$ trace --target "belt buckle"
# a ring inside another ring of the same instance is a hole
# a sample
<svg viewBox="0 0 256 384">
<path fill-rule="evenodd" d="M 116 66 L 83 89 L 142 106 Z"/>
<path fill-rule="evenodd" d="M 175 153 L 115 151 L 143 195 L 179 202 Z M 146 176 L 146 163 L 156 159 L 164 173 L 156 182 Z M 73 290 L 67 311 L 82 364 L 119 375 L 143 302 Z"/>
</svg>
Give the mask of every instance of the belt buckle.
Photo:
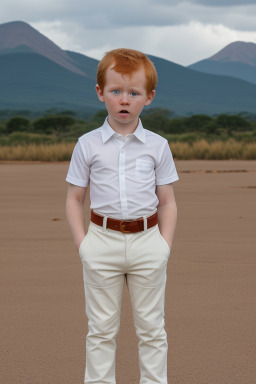
<svg viewBox="0 0 256 384">
<path fill-rule="evenodd" d="M 126 223 L 126 220 L 121 220 L 120 223 L 120 231 L 123 233 L 130 233 L 130 231 L 125 230 L 124 227 Z"/>
</svg>

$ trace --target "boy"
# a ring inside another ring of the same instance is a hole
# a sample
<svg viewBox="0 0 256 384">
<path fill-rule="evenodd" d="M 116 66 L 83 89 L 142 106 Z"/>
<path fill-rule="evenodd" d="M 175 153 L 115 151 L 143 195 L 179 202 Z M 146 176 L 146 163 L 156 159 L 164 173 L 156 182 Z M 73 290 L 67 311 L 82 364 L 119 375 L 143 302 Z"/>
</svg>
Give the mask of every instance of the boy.
<svg viewBox="0 0 256 384">
<path fill-rule="evenodd" d="M 66 208 L 67 217 L 75 244 L 82 261 L 87 315 L 89 331 L 86 340 L 86 367 L 84 384 L 115 384 L 115 362 L 116 336 L 119 330 L 121 302 L 124 280 L 128 287 L 132 303 L 134 322 L 139 342 L 140 384 L 167 383 L 167 341 L 164 326 L 164 303 L 166 279 L 166 270 L 176 223 L 177 211 L 172 184 L 178 177 L 168 143 L 164 138 L 143 128 L 139 116 L 144 106 L 150 104 L 154 98 L 157 81 L 157 75 L 153 64 L 146 55 L 138 51 L 127 49 L 117 49 L 107 53 L 98 65 L 96 92 L 100 101 L 106 104 L 108 115 L 103 126 L 80 137 L 74 150 L 66 180 L 70 183 L 68 190 Z M 84 224 L 84 198 L 90 182 L 91 221 L 86 235 Z"/>
</svg>

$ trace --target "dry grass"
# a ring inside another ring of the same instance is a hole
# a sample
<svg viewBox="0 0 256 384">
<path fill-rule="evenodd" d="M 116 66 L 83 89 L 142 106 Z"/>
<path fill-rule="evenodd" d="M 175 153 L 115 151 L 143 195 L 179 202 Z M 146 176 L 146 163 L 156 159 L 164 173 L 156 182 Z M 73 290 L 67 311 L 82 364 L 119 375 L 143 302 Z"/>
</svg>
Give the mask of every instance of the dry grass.
<svg viewBox="0 0 256 384">
<path fill-rule="evenodd" d="M 231 139 L 225 142 L 221 141 L 217 141 L 210 143 L 204 140 L 197 141 L 191 144 L 187 143 L 178 142 L 170 144 L 171 149 L 174 157 L 178 159 L 203 159 L 224 160 L 228 159 L 247 160 L 256 160 L 256 142 L 252 143 L 238 142 Z"/>
<path fill-rule="evenodd" d="M 34 161 L 43 161 L 47 162 L 62 161 L 70 160 L 75 143 L 61 143 L 59 144 L 55 144 L 45 145 L 41 144 L 39 145 L 33 144 L 13 146 L 6 146 L 0 147 L 0 160 L 4 160 L 9 161 L 13 160 Z"/>
<path fill-rule="evenodd" d="M 250 143 L 238 142 L 231 139 L 225 142 L 217 141 L 210 143 L 204 140 L 197 141 L 191 144 L 181 142 L 171 143 L 170 145 L 174 158 L 179 159 L 210 159 L 223 160 L 225 159 L 256 160 L 256 143 Z M 7 161 L 20 160 L 25 161 L 43 161 L 47 162 L 56 161 L 66 161 L 70 160 L 75 143 L 58 143 L 60 144 L 40 145 L 33 144 L 13 146 L 4 146 L 0 147 L 0 161 Z"/>
</svg>

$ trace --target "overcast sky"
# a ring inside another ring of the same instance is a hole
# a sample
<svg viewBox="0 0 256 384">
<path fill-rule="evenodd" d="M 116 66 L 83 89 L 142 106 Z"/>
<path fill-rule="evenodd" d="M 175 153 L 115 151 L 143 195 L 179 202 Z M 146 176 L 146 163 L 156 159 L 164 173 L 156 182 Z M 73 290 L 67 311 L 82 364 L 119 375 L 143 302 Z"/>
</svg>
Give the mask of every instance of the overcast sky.
<svg viewBox="0 0 256 384">
<path fill-rule="evenodd" d="M 256 0 L 192 0 L 188 1 L 168 0 L 39 0 L 1 0 L 0 24 L 16 20 L 21 20 L 27 22 L 46 36 L 63 49 L 82 53 L 91 57 L 100 59 L 106 51 L 119 47 L 123 47 L 137 49 L 147 53 L 167 59 L 182 65 L 188 65 L 211 56 L 230 43 L 236 41 L 247 41 L 256 43 Z"/>
</svg>

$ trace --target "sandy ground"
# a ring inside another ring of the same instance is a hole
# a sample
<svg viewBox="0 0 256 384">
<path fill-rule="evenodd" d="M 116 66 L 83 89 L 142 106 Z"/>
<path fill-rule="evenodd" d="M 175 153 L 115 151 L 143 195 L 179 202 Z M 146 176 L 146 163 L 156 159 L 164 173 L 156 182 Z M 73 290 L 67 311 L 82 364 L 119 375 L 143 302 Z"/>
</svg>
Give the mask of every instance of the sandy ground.
<svg viewBox="0 0 256 384">
<path fill-rule="evenodd" d="M 174 184 L 179 213 L 176 236 L 168 266 L 168 277 L 166 293 L 166 327 L 169 342 L 168 369 L 169 384 L 255 384 L 256 380 L 256 243 L 255 230 L 256 204 L 256 161 L 176 161 L 180 181 Z M 1 297 L 1 362 L 0 383 L 8 384 L 82 384 L 85 364 L 85 338 L 87 331 L 87 320 L 85 316 L 81 261 L 75 250 L 65 218 L 64 206 L 67 186 L 65 180 L 68 163 L 40 164 L 0 164 L 0 237 L 1 267 L 0 273 Z M 120 333 L 117 342 L 117 384 L 139 384 L 137 341 L 134 329 L 127 287 L 124 292 Z M 88 199 L 85 208 L 88 211 Z"/>
</svg>

